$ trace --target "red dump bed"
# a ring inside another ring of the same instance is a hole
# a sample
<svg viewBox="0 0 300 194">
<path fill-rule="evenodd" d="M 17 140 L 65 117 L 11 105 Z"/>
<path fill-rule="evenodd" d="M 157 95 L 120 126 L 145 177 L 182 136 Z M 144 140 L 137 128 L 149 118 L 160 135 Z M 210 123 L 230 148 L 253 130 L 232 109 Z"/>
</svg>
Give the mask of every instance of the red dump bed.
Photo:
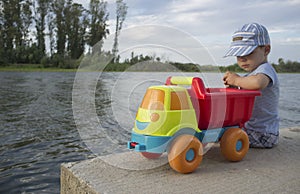
<svg viewBox="0 0 300 194">
<path fill-rule="evenodd" d="M 192 80 L 191 87 L 188 91 L 190 95 L 198 120 L 198 126 L 200 130 L 209 129 L 230 126 L 243 126 L 245 122 L 249 120 L 251 116 L 254 103 L 255 97 L 261 95 L 260 91 L 254 90 L 248 90 L 228 88 L 205 88 L 203 80 L 195 76 Z M 168 77 L 167 84 L 170 79 Z"/>
</svg>

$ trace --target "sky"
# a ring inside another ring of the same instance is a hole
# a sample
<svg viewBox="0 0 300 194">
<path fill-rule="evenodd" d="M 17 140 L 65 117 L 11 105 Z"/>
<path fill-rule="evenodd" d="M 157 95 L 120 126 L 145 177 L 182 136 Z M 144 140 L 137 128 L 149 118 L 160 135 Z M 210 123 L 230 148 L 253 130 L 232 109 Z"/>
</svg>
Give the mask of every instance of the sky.
<svg viewBox="0 0 300 194">
<path fill-rule="evenodd" d="M 230 44 L 232 34 L 244 24 L 254 22 L 260 23 L 268 29 L 271 40 L 271 52 L 269 56 L 269 61 L 277 63 L 279 58 L 295 61 L 300 61 L 300 0 L 288 0 L 284 1 L 280 0 L 251 0 L 247 1 L 229 0 L 225 1 L 215 0 L 124 0 L 128 7 L 128 12 L 121 33 L 119 43 L 119 50 L 122 57 L 127 57 L 131 52 L 138 53 L 147 54 L 167 60 L 174 61 L 193 62 L 201 64 L 213 63 L 213 65 L 230 65 L 236 62 L 235 57 L 223 57 Z M 106 45 L 112 45 L 115 25 L 115 0 L 108 0 L 109 22 L 110 34 Z M 84 0 L 73 0 L 82 4 L 88 8 L 88 1 Z"/>
</svg>

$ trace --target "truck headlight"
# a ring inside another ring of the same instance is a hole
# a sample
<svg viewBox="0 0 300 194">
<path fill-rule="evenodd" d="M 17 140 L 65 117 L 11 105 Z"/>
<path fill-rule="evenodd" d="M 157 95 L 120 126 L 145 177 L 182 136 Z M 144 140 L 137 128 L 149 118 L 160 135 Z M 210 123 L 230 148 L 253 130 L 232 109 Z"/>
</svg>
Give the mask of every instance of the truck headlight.
<svg viewBox="0 0 300 194">
<path fill-rule="evenodd" d="M 160 116 L 158 113 L 152 113 L 150 116 L 150 120 L 153 122 L 155 122 L 159 120 Z"/>
</svg>

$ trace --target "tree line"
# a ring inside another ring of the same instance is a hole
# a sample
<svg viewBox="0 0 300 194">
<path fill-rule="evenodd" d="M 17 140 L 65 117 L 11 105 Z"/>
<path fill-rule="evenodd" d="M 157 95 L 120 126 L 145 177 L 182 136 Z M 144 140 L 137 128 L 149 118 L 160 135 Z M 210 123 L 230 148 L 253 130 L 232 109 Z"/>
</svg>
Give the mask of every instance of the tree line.
<svg viewBox="0 0 300 194">
<path fill-rule="evenodd" d="M 300 62 L 297 61 L 285 60 L 283 58 L 279 58 L 277 63 L 271 63 L 271 64 L 278 73 L 300 73 Z M 220 71 L 225 72 L 225 71 L 242 72 L 246 72 L 237 65 L 239 64 L 235 64 L 228 66 L 224 67 L 220 67 Z"/>
<path fill-rule="evenodd" d="M 107 8 L 107 2 L 103 0 L 90 0 L 88 9 L 84 8 L 82 4 L 76 3 L 71 0 L 0 0 L 0 65 L 3 66 L 9 64 L 41 64 L 45 67 L 51 67 L 74 68 L 78 65 L 78 61 L 87 48 L 89 53 L 94 52 L 93 47 L 97 42 L 99 47 L 96 49 L 101 49 L 101 44 L 110 32 L 108 28 L 108 20 L 109 14 Z M 114 44 L 112 46 L 112 53 L 117 55 L 118 50 L 118 37 L 122 28 L 122 24 L 126 17 L 128 6 L 121 0 L 116 0 L 116 23 Z M 47 42 L 50 45 L 46 46 Z"/>
<path fill-rule="evenodd" d="M 123 63 L 111 63 L 107 65 L 104 71 L 128 71 L 126 70 L 133 71 L 172 71 L 195 72 L 214 72 L 219 71 L 223 72 L 230 71 L 234 72 L 247 73 L 239 67 L 237 63 L 227 66 L 218 66 L 207 64 L 209 65 L 202 65 L 191 63 L 185 63 L 168 61 L 162 62 L 163 61 L 160 57 L 154 56 L 142 55 L 144 54 L 135 55 L 133 51 L 130 58 L 126 58 Z M 300 62 L 288 60 L 286 62 L 283 58 L 279 58 L 277 63 L 270 63 L 278 73 L 300 73 Z M 137 68 L 133 68 L 134 65 L 145 64 L 143 63 L 148 62 L 147 65 L 142 65 Z M 146 66 L 154 66 L 153 68 Z"/>
</svg>

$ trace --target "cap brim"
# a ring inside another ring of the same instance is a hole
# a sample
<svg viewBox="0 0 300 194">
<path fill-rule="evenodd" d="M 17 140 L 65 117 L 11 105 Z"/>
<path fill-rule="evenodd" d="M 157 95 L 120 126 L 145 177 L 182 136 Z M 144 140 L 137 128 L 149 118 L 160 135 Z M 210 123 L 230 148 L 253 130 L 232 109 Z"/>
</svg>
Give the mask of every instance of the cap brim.
<svg viewBox="0 0 300 194">
<path fill-rule="evenodd" d="M 230 48 L 224 56 L 224 57 L 233 56 L 244 56 L 248 55 L 255 50 L 256 47 L 257 49 L 257 45 L 253 46 L 234 46 L 230 47 Z"/>
</svg>

